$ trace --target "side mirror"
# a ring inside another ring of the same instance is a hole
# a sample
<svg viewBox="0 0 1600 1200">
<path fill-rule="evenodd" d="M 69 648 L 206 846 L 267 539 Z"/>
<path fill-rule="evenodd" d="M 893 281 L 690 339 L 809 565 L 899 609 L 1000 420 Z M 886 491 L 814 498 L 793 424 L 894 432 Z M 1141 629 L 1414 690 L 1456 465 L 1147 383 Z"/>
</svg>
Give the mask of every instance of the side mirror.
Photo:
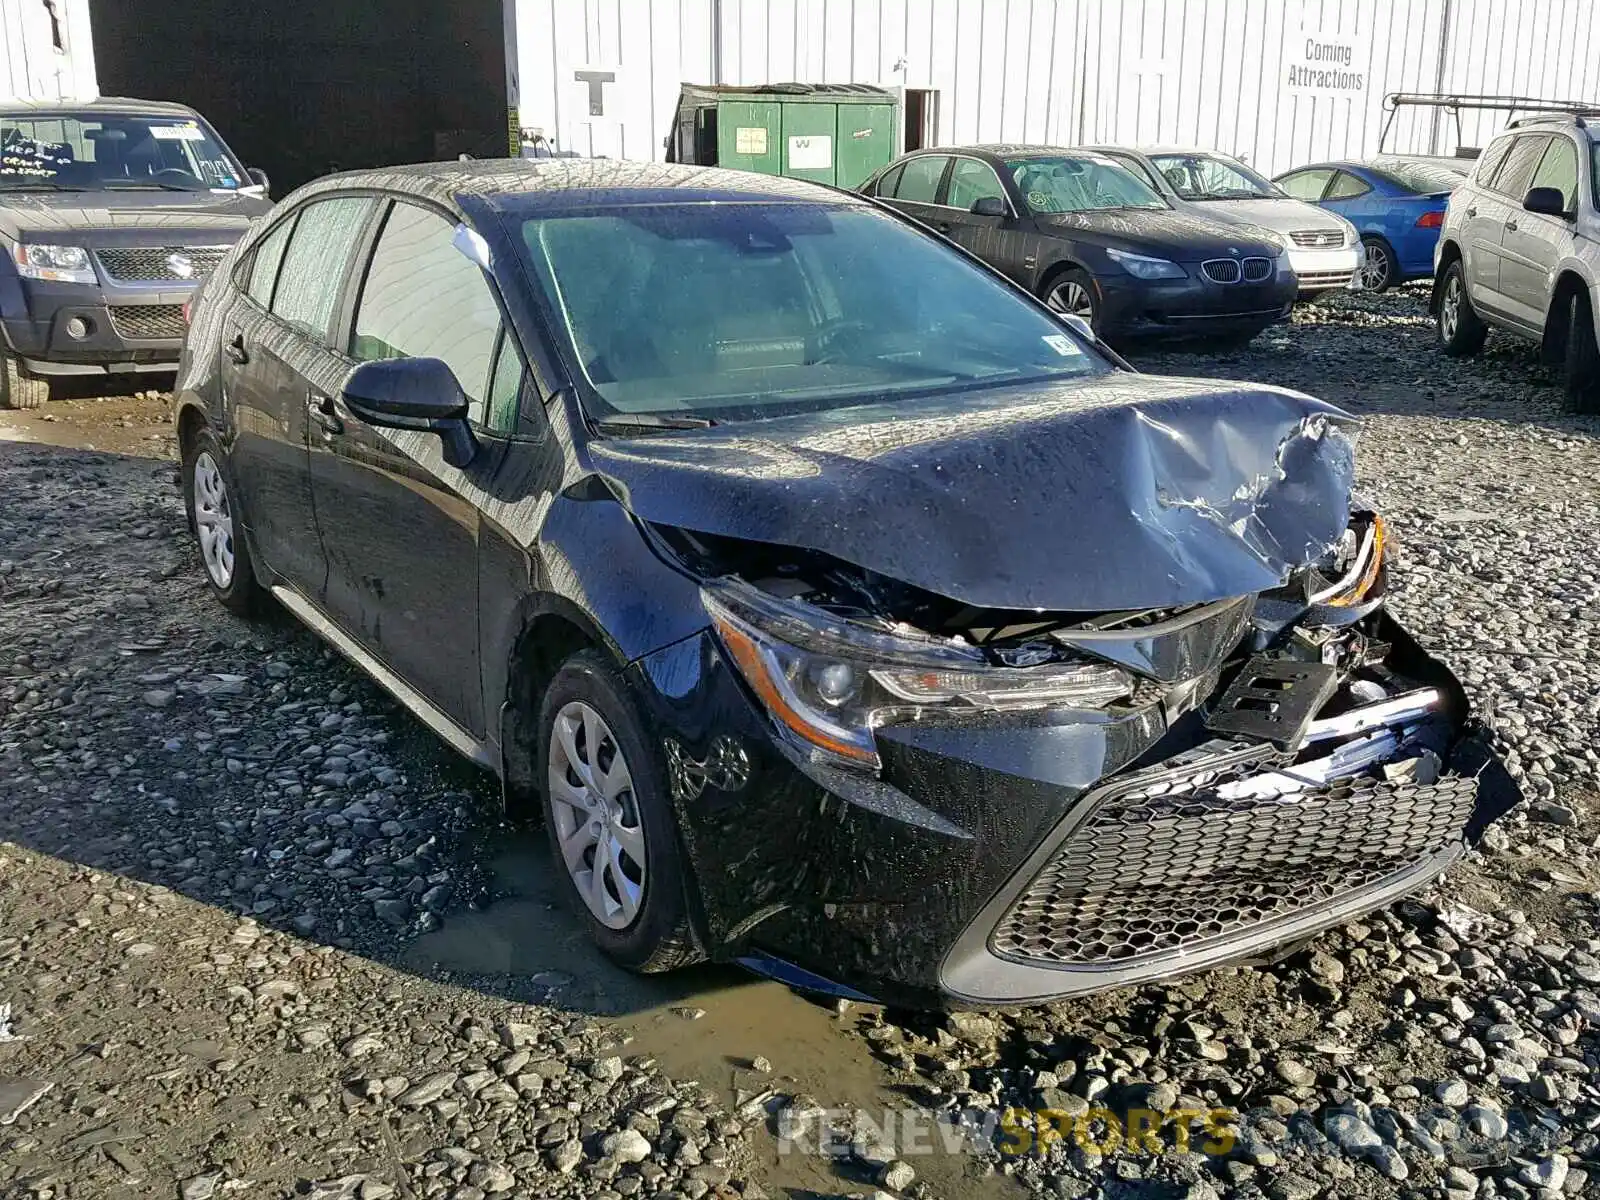
<svg viewBox="0 0 1600 1200">
<path fill-rule="evenodd" d="M 1523 202 L 1523 209 L 1532 213 L 1566 218 L 1569 215 L 1563 193 L 1560 189 L 1551 187 L 1535 187 L 1528 191 Z"/>
<path fill-rule="evenodd" d="M 1098 342 L 1099 340 L 1090 322 L 1081 316 L 1074 314 L 1058 313 L 1057 316 L 1061 323 L 1070 328 L 1092 344 Z"/>
<path fill-rule="evenodd" d="M 247 168 L 247 174 L 253 185 L 261 188 L 264 196 L 270 196 L 270 180 L 265 171 L 260 168 Z"/>
<path fill-rule="evenodd" d="M 1008 208 L 1004 198 L 988 196 L 977 199 L 972 205 L 970 210 L 973 215 L 988 217 L 1004 217 L 1008 215 Z"/>
<path fill-rule="evenodd" d="M 352 415 L 372 426 L 436 433 L 443 442 L 443 457 L 449 465 L 463 470 L 476 456 L 477 445 L 467 421 L 469 402 L 451 368 L 441 360 L 428 358 L 403 358 L 366 362 L 355 368 L 345 382 L 341 398 Z"/>
</svg>

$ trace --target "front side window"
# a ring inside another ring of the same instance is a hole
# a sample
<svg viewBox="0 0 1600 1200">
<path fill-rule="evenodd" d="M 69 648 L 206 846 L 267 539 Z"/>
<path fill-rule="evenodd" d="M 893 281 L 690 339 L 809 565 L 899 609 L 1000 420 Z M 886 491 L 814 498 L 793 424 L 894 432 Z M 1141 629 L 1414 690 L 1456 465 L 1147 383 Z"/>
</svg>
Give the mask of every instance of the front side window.
<svg viewBox="0 0 1600 1200">
<path fill-rule="evenodd" d="M 936 202 L 939 186 L 949 160 L 947 156 L 924 156 L 909 160 L 905 165 L 895 193 L 895 198 L 908 202 L 932 204 Z"/>
<path fill-rule="evenodd" d="M 948 187 L 947 205 L 969 211 L 979 199 L 1005 199 L 1005 192 L 995 171 L 987 163 L 974 159 L 956 158 Z"/>
<path fill-rule="evenodd" d="M 1279 187 L 1287 194 L 1293 198 L 1308 202 L 1316 202 L 1321 201 L 1333 172 L 1328 169 L 1310 169 L 1285 175 L 1276 181 Z"/>
<path fill-rule="evenodd" d="M 372 201 L 361 197 L 344 197 L 313 202 L 301 211 L 283 259 L 271 305 L 271 313 L 315 339 L 327 339 L 356 240 L 369 216 Z"/>
<path fill-rule="evenodd" d="M 1208 154 L 1164 154 L 1151 156 L 1153 163 L 1168 181 L 1176 194 L 1185 200 L 1196 201 L 1272 198 L 1280 195 L 1271 183 L 1241 164 Z"/>
<path fill-rule="evenodd" d="M 721 422 L 1104 372 L 1108 368 L 1047 313 L 950 247 L 875 209 L 786 203 L 622 206 L 522 221 L 521 235 L 531 273 L 551 321 L 587 387 L 586 401 L 595 415 L 649 414 L 704 417 Z"/>
<path fill-rule="evenodd" d="M 243 168 L 203 122 L 194 117 L 96 113 L 0 117 L 0 191 L 53 190 L 120 190 L 231 191 L 250 185 Z"/>
<path fill-rule="evenodd" d="M 1529 188 L 1546 187 L 1555 188 L 1562 193 L 1564 210 L 1570 213 L 1576 211 L 1578 202 L 1579 170 L 1576 146 L 1564 136 L 1553 137 L 1531 181 Z"/>
<path fill-rule="evenodd" d="M 1165 209 L 1166 202 L 1127 169 L 1104 160 L 1066 156 L 1038 156 L 1006 162 L 1031 212 L 1040 215 L 1122 209 Z"/>
<path fill-rule="evenodd" d="M 1533 173 L 1542 158 L 1550 139 L 1546 136 L 1520 136 L 1512 146 L 1496 176 L 1492 185 L 1495 191 L 1514 198 L 1520 203 L 1529 188 Z"/>
<path fill-rule="evenodd" d="M 412 357 L 436 358 L 449 365 L 470 402 L 470 420 L 485 423 L 492 360 L 502 321 L 496 298 L 480 267 L 454 246 L 455 224 L 438 214 L 411 204 L 396 203 L 388 216 L 377 243 L 359 301 L 350 352 L 358 361 Z"/>
</svg>

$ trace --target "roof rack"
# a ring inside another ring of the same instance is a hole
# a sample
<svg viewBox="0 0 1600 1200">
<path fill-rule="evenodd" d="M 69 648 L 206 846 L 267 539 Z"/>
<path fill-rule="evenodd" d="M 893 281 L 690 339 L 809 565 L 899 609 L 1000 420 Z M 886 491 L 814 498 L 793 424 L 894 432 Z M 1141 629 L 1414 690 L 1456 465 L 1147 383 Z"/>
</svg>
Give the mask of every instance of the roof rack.
<svg viewBox="0 0 1600 1200">
<path fill-rule="evenodd" d="M 1511 115 L 1509 126 L 1514 127 L 1519 121 L 1519 114 L 1528 114 L 1534 119 L 1548 119 L 1552 117 L 1568 117 L 1584 128 L 1584 117 L 1600 117 L 1600 103 L 1591 102 L 1554 100 L 1526 96 L 1455 93 L 1411 93 L 1395 92 L 1385 96 L 1383 106 L 1388 115 L 1379 141 L 1379 152 L 1382 153 L 1401 108 L 1431 108 L 1451 114 L 1456 122 L 1458 147 L 1462 146 L 1463 134 L 1460 115 L 1464 111 L 1503 111 Z"/>
</svg>

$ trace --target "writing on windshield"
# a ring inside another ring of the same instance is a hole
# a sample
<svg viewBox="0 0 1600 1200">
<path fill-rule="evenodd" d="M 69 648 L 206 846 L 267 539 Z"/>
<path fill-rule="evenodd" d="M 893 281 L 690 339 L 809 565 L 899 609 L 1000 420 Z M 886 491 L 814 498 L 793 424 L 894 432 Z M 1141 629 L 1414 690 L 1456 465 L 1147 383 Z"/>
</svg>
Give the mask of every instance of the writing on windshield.
<svg viewBox="0 0 1600 1200">
<path fill-rule="evenodd" d="M 235 190 L 245 185 L 242 170 L 213 135 L 195 119 L 94 113 L 0 118 L 0 188 L 52 187 L 67 190 L 138 188 L 185 190 Z"/>
</svg>

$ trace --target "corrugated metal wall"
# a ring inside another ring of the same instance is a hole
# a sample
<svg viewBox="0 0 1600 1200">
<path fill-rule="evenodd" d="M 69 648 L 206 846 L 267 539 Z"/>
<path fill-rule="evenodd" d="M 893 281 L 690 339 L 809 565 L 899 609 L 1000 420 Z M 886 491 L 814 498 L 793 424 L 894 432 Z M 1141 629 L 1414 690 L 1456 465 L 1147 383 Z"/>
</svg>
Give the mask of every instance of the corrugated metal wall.
<svg viewBox="0 0 1600 1200">
<path fill-rule="evenodd" d="M 87 0 L 0 0 L 0 97 L 22 99 L 89 98 L 97 94 L 95 66 Z"/>
<path fill-rule="evenodd" d="M 853 82 L 939 90 L 939 142 L 1006 140 L 1061 143 L 1165 141 L 1221 147 L 1273 173 L 1312 159 L 1368 155 L 1378 149 L 1383 95 L 1395 91 L 1511 92 L 1600 102 L 1600 0 L 719 0 L 507 0 L 516 5 L 522 124 L 540 127 L 563 150 L 659 159 L 680 83 Z M 1285 76 L 1307 29 L 1357 38 L 1364 84 L 1358 96 L 1305 94 L 1285 87 Z M 1396 122 L 1392 145 L 1412 152 L 1453 151 L 1458 140 L 1452 123 L 1413 110 Z M 584 67 L 612 72 L 601 118 L 590 117 L 588 86 L 573 79 Z M 1462 142 L 1480 146 L 1505 118 L 1488 113 L 1464 122 Z"/>
</svg>

